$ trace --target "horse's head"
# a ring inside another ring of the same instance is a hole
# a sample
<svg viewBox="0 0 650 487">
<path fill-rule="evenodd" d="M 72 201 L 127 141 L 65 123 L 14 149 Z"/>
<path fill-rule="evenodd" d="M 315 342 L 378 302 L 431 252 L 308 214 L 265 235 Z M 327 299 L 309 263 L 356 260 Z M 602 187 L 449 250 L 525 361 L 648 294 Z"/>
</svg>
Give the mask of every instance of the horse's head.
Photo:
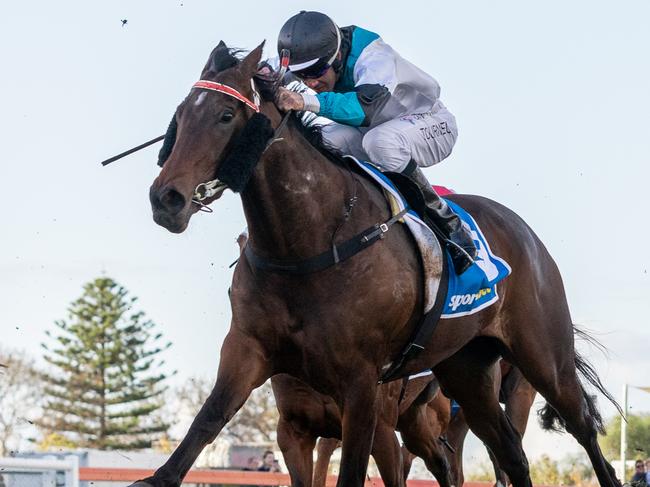
<svg viewBox="0 0 650 487">
<path fill-rule="evenodd" d="M 262 54 L 263 43 L 240 61 L 222 41 L 212 52 L 201 74 L 201 82 L 197 83 L 175 113 L 176 131 L 171 150 L 163 162 L 163 168 L 151 186 L 150 193 L 154 221 L 174 233 L 182 233 L 186 228 L 191 216 L 203 206 L 219 198 L 226 187 L 223 180 L 236 191 L 242 189 L 254 167 L 254 163 L 244 162 L 243 169 L 239 161 L 230 160 L 226 165 L 223 161 L 239 147 L 238 159 L 246 158 L 251 145 L 257 146 L 257 159 L 261 153 L 260 144 L 264 145 L 271 132 L 269 119 L 257 113 L 259 100 L 252 81 Z M 243 135 L 247 135 L 246 140 L 242 141 Z M 203 183 L 211 182 L 207 187 Z"/>
</svg>

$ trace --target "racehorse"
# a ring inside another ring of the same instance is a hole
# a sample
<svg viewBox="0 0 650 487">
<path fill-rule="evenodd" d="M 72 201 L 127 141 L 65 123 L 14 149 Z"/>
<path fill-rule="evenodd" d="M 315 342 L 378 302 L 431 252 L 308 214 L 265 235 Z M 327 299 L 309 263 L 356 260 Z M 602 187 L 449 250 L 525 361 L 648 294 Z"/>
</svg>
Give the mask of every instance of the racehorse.
<svg viewBox="0 0 650 487">
<path fill-rule="evenodd" d="M 421 458 L 442 487 L 457 485 L 451 478 L 449 465 L 442 443 L 438 440 L 450 422 L 450 401 L 440 394 L 437 381 L 431 375 L 415 378 L 404 384 L 400 380 L 380 385 L 378 392 L 379 409 L 371 453 L 374 458 L 385 486 L 404 487 L 405 479 L 402 457 L 412 452 Z M 337 448 L 341 434 L 341 417 L 339 408 L 331 398 L 318 393 L 297 379 L 286 374 L 280 374 L 272 377 L 271 381 L 280 417 L 278 425 L 278 442 L 292 480 L 292 485 L 323 487 L 331 453 Z M 407 451 L 402 451 L 394 431 L 400 431 Z M 318 436 L 318 456 L 315 468 L 312 455 Z"/>
<path fill-rule="evenodd" d="M 223 344 L 215 386 L 187 433 L 167 462 L 139 486 L 178 486 L 203 448 L 211 442 L 244 402 L 252 390 L 274 374 L 288 373 L 335 400 L 342 413 L 342 457 L 338 486 L 363 486 L 378 413 L 378 382 L 386 366 L 400 357 L 423 310 L 423 276 L 417 248 L 403 224 L 387 225 L 392 215 L 381 191 L 375 185 L 308 141 L 301 123 L 290 115 L 283 120 L 270 95 L 258 103 L 255 95 L 270 84 L 256 76 L 263 48 L 262 44 L 240 60 L 222 42 L 210 55 L 199 81 L 176 111 L 174 140 L 161 171 L 149 189 L 154 221 L 176 234 L 185 231 L 192 215 L 221 196 L 225 186 L 215 183 L 215 175 L 240 194 L 249 231 L 248 250 L 235 267 L 231 290 L 232 322 Z M 611 399 L 594 372 L 574 351 L 574 331 L 559 271 L 543 244 L 521 218 L 501 204 L 479 196 L 459 195 L 450 197 L 475 218 L 494 251 L 512 266 L 512 274 L 499 284 L 499 301 L 477 313 L 460 318 L 441 320 L 426 347 L 401 370 L 405 376 L 432 368 L 442 387 L 463 406 L 470 429 L 492 450 L 515 487 L 531 486 L 526 457 L 521 446 L 521 438 L 500 407 L 493 391 L 493 373 L 489 367 L 500 354 L 513 363 L 548 402 L 544 416 L 547 428 L 561 423 L 586 450 L 601 485 L 612 487 L 621 485 L 597 444 L 597 432 L 603 425 L 593 399 L 585 392 L 577 372 Z M 333 254 L 333 243 L 347 242 L 368 228 L 381 228 L 382 236 L 355 255 L 315 272 L 300 273 L 277 271 L 273 267 L 283 263 L 289 266 L 323 253 Z"/>
<path fill-rule="evenodd" d="M 436 392 L 429 401 L 427 397 L 414 401 L 410 398 L 419 391 L 425 383 L 422 378 L 417 378 L 401 392 L 403 385 L 394 382 L 381 386 L 378 394 L 383 395 L 372 452 L 385 485 L 394 485 L 399 472 L 403 470 L 403 478 L 407 479 L 413 458 L 420 456 L 441 485 L 463 486 L 462 452 L 468 428 L 462 409 L 451 416 L 450 401 L 442 393 Z M 338 412 L 332 400 L 313 391 L 296 379 L 282 374 L 271 378 L 280 415 L 278 438 L 285 460 L 293 479 L 296 468 L 300 471 L 301 478 L 308 478 L 307 469 L 311 470 L 311 455 L 304 454 L 304 449 L 313 447 L 314 437 L 320 435 L 330 436 L 317 440 L 317 460 L 314 468 L 313 487 L 324 487 L 330 458 L 335 449 L 339 446 L 340 424 L 336 416 Z M 495 377 L 495 393 L 504 404 L 506 414 L 522 437 L 526 429 L 528 417 L 536 392 L 517 369 L 504 360 L 499 360 Z M 489 451 L 494 468 L 497 486 L 507 487 L 509 480 Z M 393 428 L 401 432 L 404 443 L 400 460 L 394 441 Z M 396 406 L 399 414 L 397 425 L 392 427 Z M 447 447 L 443 450 L 438 439 L 444 435 Z M 294 485 L 308 485 L 307 483 L 294 481 Z M 279 434 L 282 429 L 288 430 L 288 434 Z M 449 461 L 442 458 L 445 453 Z M 378 433 L 380 424 L 383 431 Z"/>
</svg>

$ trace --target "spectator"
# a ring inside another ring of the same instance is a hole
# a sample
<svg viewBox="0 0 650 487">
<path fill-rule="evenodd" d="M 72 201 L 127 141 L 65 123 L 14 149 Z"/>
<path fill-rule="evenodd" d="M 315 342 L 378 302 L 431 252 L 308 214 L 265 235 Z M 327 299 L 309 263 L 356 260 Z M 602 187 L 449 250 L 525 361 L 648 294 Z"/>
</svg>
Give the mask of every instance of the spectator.
<svg viewBox="0 0 650 487">
<path fill-rule="evenodd" d="M 281 471 L 279 465 L 278 461 L 276 460 L 273 452 L 269 450 L 266 450 L 263 455 L 262 465 L 257 469 L 258 471 L 279 472 Z"/>
<path fill-rule="evenodd" d="M 248 458 L 247 464 L 244 468 L 243 470 L 248 471 L 257 471 L 260 466 L 261 465 L 259 460 L 257 457 L 253 456 Z"/>
<path fill-rule="evenodd" d="M 638 482 L 645 483 L 646 481 L 646 472 L 643 460 L 637 459 L 635 463 L 635 471 L 633 476 L 631 480 L 632 483 L 640 483 Z"/>
<path fill-rule="evenodd" d="M 646 475 L 645 480 L 646 484 L 650 485 L 650 458 L 647 458 L 645 462 L 645 473 L 646 471 L 645 477 Z"/>
</svg>

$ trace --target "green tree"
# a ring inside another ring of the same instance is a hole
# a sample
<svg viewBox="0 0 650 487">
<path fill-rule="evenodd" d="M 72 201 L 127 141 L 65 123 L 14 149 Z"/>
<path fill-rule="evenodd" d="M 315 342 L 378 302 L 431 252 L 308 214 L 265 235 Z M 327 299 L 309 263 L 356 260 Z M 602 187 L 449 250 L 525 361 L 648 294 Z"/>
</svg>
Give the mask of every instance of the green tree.
<svg viewBox="0 0 650 487">
<path fill-rule="evenodd" d="M 529 465 L 531 479 L 533 484 L 552 485 L 560 485 L 562 474 L 557 461 L 552 460 L 549 456 L 544 454 L 538 459 Z"/>
<path fill-rule="evenodd" d="M 597 482 L 593 468 L 587 456 L 583 453 L 566 456 L 562 462 L 562 481 L 561 485 L 573 485 L 582 486 L 586 485 L 591 486 L 597 485 Z"/>
<path fill-rule="evenodd" d="M 32 428 L 32 419 L 37 416 L 42 394 L 42 386 L 39 375 L 34 365 L 34 361 L 23 352 L 4 348 L 0 348 L 0 456 L 8 456 L 11 450 L 16 450 L 20 448 L 27 435 Z"/>
<path fill-rule="evenodd" d="M 68 320 L 57 320 L 58 336 L 47 333 L 51 343 L 42 345 L 46 351 L 44 358 L 52 367 L 44 374 L 45 396 L 44 415 L 36 422 L 47 434 L 56 433 L 64 440 L 81 447 L 105 449 L 137 449 L 149 447 L 157 433 L 163 433 L 169 428 L 155 413 L 162 405 L 162 394 L 166 388 L 162 382 L 169 376 L 160 370 L 164 362 L 157 359 L 158 354 L 169 347 L 170 343 L 160 345 L 161 333 L 154 334 L 154 323 L 146 319 L 144 312 L 131 310 L 137 298 L 129 296 L 128 291 L 109 277 L 100 277 L 85 285 L 83 295 L 71 304 L 68 310 Z"/>
<path fill-rule="evenodd" d="M 465 480 L 473 482 L 495 482 L 495 476 L 494 469 L 492 463 L 482 461 L 481 463 L 472 465 L 472 468 L 465 472 Z"/>
<path fill-rule="evenodd" d="M 560 461 L 553 460 L 547 455 L 543 455 L 529 464 L 531 480 L 533 484 L 550 485 L 573 485 L 577 486 L 594 485 L 593 472 L 592 467 L 584 455 L 581 454 L 577 455 L 571 455 Z"/>
<path fill-rule="evenodd" d="M 650 456 L 650 413 L 635 415 L 628 414 L 627 423 L 627 446 L 626 457 L 630 459 L 639 457 L 646 458 Z M 607 435 L 599 437 L 599 442 L 607 459 L 619 459 L 620 452 L 621 416 L 616 415 L 607 422 L 606 427 Z"/>
</svg>

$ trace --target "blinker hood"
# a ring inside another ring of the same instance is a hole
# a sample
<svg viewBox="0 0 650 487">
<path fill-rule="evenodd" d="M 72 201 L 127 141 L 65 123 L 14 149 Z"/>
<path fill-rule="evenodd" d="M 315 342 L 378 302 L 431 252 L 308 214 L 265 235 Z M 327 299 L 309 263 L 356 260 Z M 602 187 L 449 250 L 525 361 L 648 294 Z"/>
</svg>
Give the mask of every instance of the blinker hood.
<svg viewBox="0 0 650 487">
<path fill-rule="evenodd" d="M 273 136 L 274 132 L 269 118 L 260 113 L 255 113 L 249 120 L 242 131 L 237 137 L 231 149 L 217 171 L 217 178 L 235 192 L 240 192 L 244 190 L 271 137 Z"/>
</svg>

